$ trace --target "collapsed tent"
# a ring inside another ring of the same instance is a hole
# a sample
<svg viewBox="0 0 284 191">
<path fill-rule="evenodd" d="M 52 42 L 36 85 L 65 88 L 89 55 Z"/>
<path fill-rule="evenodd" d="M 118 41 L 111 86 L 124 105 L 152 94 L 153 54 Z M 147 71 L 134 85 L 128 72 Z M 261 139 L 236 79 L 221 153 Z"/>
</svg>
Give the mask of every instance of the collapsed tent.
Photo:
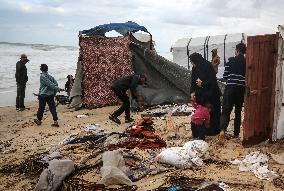
<svg viewBox="0 0 284 191">
<path fill-rule="evenodd" d="M 183 38 L 178 40 L 172 45 L 171 50 L 173 54 L 173 61 L 181 66 L 189 69 L 190 67 L 189 55 L 195 52 L 200 53 L 203 57 L 209 61 L 213 60 L 212 59 L 211 51 L 217 48 L 220 59 L 219 73 L 216 75 L 221 78 L 223 75 L 224 69 L 224 65 L 227 61 L 229 57 L 233 57 L 235 52 L 235 47 L 238 43 L 242 42 L 246 43 L 246 35 L 243 33 L 238 33 L 236 34 L 231 34 L 212 36 L 201 37 L 191 38 Z"/>
<path fill-rule="evenodd" d="M 190 71 L 158 55 L 153 48 L 151 34 L 131 33 L 140 30 L 148 32 L 146 28 L 132 22 L 125 23 L 117 23 L 105 25 L 101 25 L 92 29 L 80 32 L 79 41 L 80 51 L 74 85 L 72 89 L 70 97 L 72 100 L 71 107 L 81 106 L 83 104 L 89 108 L 93 108 L 117 104 L 118 100 L 111 89 L 111 85 L 112 81 L 120 77 L 134 73 L 138 74 L 145 73 L 147 76 L 147 88 L 139 87 L 138 92 L 143 98 L 144 104 L 149 106 L 166 103 L 175 103 L 179 102 L 184 103 L 188 101 L 190 85 Z M 125 36 L 113 37 L 105 37 L 105 33 L 111 30 L 114 30 Z"/>
</svg>

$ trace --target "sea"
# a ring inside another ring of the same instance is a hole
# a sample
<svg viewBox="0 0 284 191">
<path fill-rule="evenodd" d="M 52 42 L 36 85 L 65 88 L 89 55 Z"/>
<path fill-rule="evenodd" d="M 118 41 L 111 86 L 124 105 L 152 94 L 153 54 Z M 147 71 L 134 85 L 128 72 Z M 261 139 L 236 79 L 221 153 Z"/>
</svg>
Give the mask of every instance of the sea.
<svg viewBox="0 0 284 191">
<path fill-rule="evenodd" d="M 0 42 L 0 107 L 9 106 L 14 106 L 16 97 L 16 87 L 15 74 L 16 64 L 20 59 L 20 54 L 25 53 L 30 61 L 26 65 L 29 79 L 26 86 L 26 93 L 25 102 L 35 101 L 36 97 L 32 93 L 38 93 L 39 86 L 40 72 L 40 64 L 47 64 L 49 68 L 49 72 L 57 81 L 60 87 L 60 88 L 64 88 L 65 84 L 67 80 L 67 75 L 71 75 L 75 76 L 79 51 L 79 47 L 53 45 L 35 44 L 12 43 L 4 42 Z M 160 52 L 159 54 L 172 61 L 172 54 L 169 52 Z"/>
<path fill-rule="evenodd" d="M 0 107 L 7 106 L 11 106 L 15 105 L 16 93 L 16 87 L 15 74 L 16 64 L 20 59 L 20 54 L 25 53 L 30 61 L 26 65 L 29 79 L 26 86 L 26 95 L 25 102 L 28 102 L 36 100 L 36 97 L 32 93 L 38 93 L 39 86 L 40 72 L 40 64 L 47 64 L 49 68 L 49 72 L 58 82 L 60 87 L 64 88 L 65 83 L 67 80 L 67 75 L 71 74 L 71 75 L 75 76 L 75 74 L 79 52 L 79 48 L 70 46 L 47 45 L 41 44 L 30 44 L 14 43 L 0 42 Z"/>
</svg>

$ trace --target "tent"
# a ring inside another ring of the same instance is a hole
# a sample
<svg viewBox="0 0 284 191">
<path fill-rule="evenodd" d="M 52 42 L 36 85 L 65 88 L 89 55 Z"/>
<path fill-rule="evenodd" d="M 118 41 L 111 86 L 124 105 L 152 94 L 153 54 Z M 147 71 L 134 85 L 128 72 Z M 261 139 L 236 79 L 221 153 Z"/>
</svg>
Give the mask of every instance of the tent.
<svg viewBox="0 0 284 191">
<path fill-rule="evenodd" d="M 278 55 L 276 69 L 275 93 L 275 99 L 274 118 L 273 129 L 272 140 L 274 141 L 277 139 L 283 138 L 284 136 L 284 98 L 283 94 L 284 86 L 284 72 L 283 68 L 284 56 L 284 25 L 279 25 L 278 28 L 279 32 L 278 45 Z"/>
<path fill-rule="evenodd" d="M 187 102 L 189 97 L 190 81 L 190 71 L 158 55 L 153 47 L 152 37 L 145 27 L 139 25 L 133 22 L 127 22 L 125 23 L 112 23 L 98 26 L 91 29 L 79 32 L 79 40 L 80 52 L 77 67 L 74 85 L 72 89 L 70 97 L 72 100 L 71 107 L 75 107 L 84 105 L 89 108 L 93 108 L 117 104 L 118 100 L 110 88 L 112 81 L 125 75 L 144 73 L 148 76 L 147 88 L 139 87 L 137 92 L 142 96 L 144 103 L 148 106 L 167 103 Z M 105 34 L 113 29 L 122 35 L 117 37 L 106 37 Z M 142 31 L 145 33 L 136 33 Z"/>
<path fill-rule="evenodd" d="M 172 45 L 171 50 L 173 54 L 173 61 L 181 66 L 189 69 L 190 67 L 189 55 L 195 52 L 202 54 L 204 58 L 205 58 L 210 62 L 212 58 L 211 54 L 211 50 L 218 48 L 218 53 L 221 62 L 219 67 L 219 71 L 217 75 L 220 79 L 223 75 L 224 69 L 224 63 L 227 62 L 228 58 L 234 56 L 235 48 L 236 44 L 242 42 L 246 43 L 246 35 L 243 33 L 239 33 L 235 34 L 231 34 L 212 36 L 201 37 L 191 38 L 183 38 L 178 40 Z"/>
</svg>

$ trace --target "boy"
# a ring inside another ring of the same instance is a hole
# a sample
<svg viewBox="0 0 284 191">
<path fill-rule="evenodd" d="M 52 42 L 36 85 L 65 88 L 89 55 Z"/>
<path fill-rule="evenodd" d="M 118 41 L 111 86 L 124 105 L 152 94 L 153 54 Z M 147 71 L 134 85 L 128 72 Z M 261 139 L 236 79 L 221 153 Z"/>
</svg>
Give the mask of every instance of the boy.
<svg viewBox="0 0 284 191">
<path fill-rule="evenodd" d="M 40 76 L 40 85 L 38 98 L 39 102 L 39 106 L 37 114 L 37 119 L 33 120 L 37 125 L 41 125 L 44 112 L 46 104 L 48 104 L 50 112 L 51 112 L 54 122 L 51 126 L 55 127 L 59 127 L 58 120 L 54 98 L 56 93 L 63 90 L 58 87 L 58 83 L 57 82 L 52 76 L 48 74 L 48 66 L 45 64 L 41 64 L 40 69 L 42 72 Z"/>
</svg>

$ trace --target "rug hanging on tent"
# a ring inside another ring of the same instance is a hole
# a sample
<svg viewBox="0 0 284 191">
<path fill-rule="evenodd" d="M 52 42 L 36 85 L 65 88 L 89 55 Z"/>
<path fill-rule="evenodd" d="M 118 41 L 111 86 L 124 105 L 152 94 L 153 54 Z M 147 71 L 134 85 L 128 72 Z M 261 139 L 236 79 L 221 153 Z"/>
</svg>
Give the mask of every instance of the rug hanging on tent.
<svg viewBox="0 0 284 191">
<path fill-rule="evenodd" d="M 123 37 L 107 38 L 97 37 L 81 37 L 80 44 L 83 67 L 83 100 L 88 108 L 92 108 L 99 107 L 116 104 L 118 101 L 115 95 L 110 88 L 112 81 L 118 78 L 132 73 L 131 54 L 129 50 L 129 45 L 130 41 L 129 37 Z"/>
</svg>

